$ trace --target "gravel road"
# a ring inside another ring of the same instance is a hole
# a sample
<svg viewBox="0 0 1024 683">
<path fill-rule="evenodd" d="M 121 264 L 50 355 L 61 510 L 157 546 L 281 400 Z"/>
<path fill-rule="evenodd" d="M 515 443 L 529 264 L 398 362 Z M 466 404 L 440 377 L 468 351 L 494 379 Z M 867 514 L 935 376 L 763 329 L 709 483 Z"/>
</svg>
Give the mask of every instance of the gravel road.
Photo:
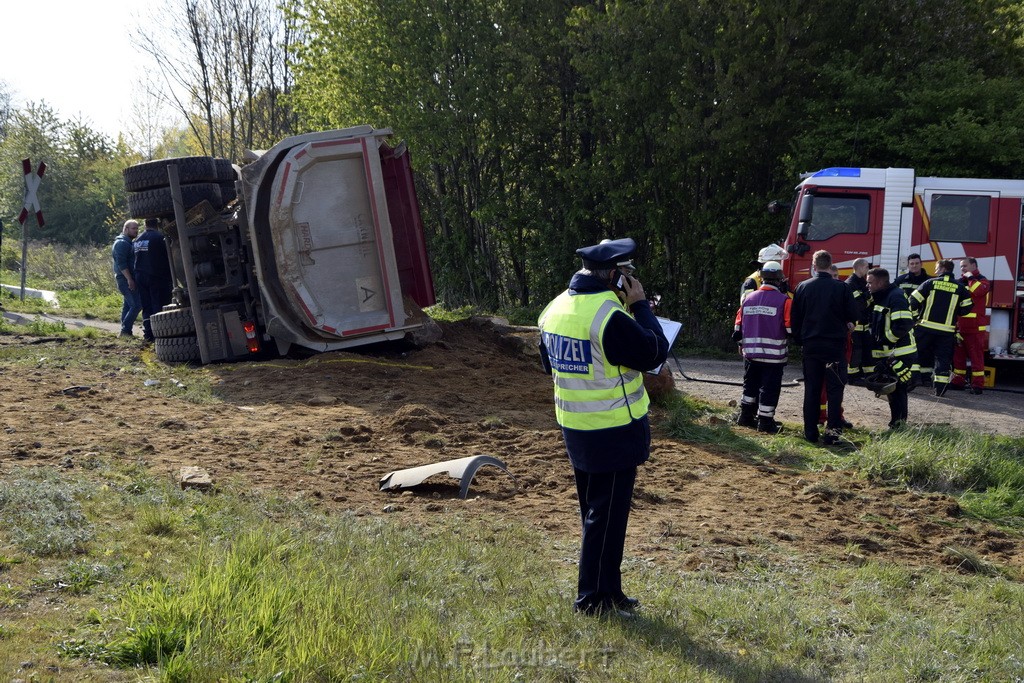
<svg viewBox="0 0 1024 683">
<path fill-rule="evenodd" d="M 961 391 L 949 391 L 944 398 L 936 398 L 927 387 L 910 393 L 909 410 L 909 423 L 918 425 L 935 424 L 949 424 L 968 429 L 1012 436 L 1024 436 L 1024 361 L 1006 361 L 996 367 L 997 390 L 987 390 L 980 396 Z M 714 360 L 695 358 L 681 358 L 671 361 L 677 388 L 689 395 L 716 402 L 740 401 L 741 387 L 713 382 L 742 382 L 743 365 L 741 360 Z M 861 387 L 847 387 L 844 398 L 845 417 L 857 427 L 873 430 L 886 429 L 889 419 L 888 401 Z M 803 386 L 793 381 L 802 377 L 799 362 L 791 363 L 786 368 L 776 417 L 794 429 L 800 429 L 802 425 Z"/>
</svg>

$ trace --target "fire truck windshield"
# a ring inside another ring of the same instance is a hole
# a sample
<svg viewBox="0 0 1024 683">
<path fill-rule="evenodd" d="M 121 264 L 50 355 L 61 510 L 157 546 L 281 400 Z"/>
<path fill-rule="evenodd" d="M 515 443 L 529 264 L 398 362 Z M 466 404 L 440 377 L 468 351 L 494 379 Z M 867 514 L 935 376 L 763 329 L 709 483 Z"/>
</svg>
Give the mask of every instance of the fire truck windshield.
<svg viewBox="0 0 1024 683">
<path fill-rule="evenodd" d="M 838 234 L 866 234 L 869 228 L 870 198 L 862 195 L 829 195 L 820 192 L 815 196 L 810 229 L 806 237 L 807 241 L 821 241 L 826 240 Z"/>
</svg>

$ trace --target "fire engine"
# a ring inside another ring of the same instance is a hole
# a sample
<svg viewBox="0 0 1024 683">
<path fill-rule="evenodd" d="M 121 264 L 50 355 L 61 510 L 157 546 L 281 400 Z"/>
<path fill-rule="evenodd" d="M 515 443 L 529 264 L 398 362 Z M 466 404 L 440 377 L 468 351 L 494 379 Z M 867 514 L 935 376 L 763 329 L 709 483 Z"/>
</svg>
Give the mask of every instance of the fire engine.
<svg viewBox="0 0 1024 683">
<path fill-rule="evenodd" d="M 889 270 L 893 278 L 906 269 L 907 254 L 919 253 L 928 273 L 933 274 L 937 260 L 976 257 L 980 273 L 991 280 L 989 350 L 991 357 L 1024 360 L 1024 259 L 1021 236 L 1024 203 L 1024 180 L 916 177 L 913 168 L 858 168 L 840 167 L 804 175 L 798 186 L 784 248 L 788 253 L 783 266 L 791 287 L 810 276 L 812 252 L 821 249 L 829 251 L 841 273 L 850 273 L 854 261 L 860 257 Z"/>
</svg>

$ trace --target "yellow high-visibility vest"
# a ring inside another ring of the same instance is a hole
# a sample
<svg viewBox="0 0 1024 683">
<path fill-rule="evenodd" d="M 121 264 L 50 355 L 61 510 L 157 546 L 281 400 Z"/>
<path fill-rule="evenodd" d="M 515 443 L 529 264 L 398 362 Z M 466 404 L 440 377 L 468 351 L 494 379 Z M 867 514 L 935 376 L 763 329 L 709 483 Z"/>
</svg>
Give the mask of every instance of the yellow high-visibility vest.
<svg viewBox="0 0 1024 683">
<path fill-rule="evenodd" d="M 643 373 L 607 363 L 601 339 L 603 332 L 612 315 L 617 311 L 628 313 L 613 291 L 572 295 L 567 291 L 554 299 L 543 311 L 538 321 L 552 370 L 556 419 L 563 428 L 588 431 L 622 426 L 647 414 L 650 400 L 643 385 Z"/>
</svg>

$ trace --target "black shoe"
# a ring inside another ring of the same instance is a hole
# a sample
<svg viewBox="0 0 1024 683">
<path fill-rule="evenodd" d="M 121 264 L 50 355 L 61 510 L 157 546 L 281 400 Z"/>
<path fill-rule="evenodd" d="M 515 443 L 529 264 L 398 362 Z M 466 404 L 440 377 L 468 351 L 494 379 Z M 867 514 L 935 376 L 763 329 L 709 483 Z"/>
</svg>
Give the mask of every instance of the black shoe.
<svg viewBox="0 0 1024 683">
<path fill-rule="evenodd" d="M 983 394 L 983 389 L 981 388 L 975 387 L 971 387 L 970 391 L 969 393 L 973 395 L 979 395 Z"/>
<path fill-rule="evenodd" d="M 961 391 L 965 389 L 967 387 L 964 385 L 959 385 L 951 383 L 949 384 L 948 385 L 948 390 Z"/>
<path fill-rule="evenodd" d="M 629 611 L 607 604 L 598 604 L 593 606 L 581 607 L 574 604 L 574 611 L 579 614 L 587 616 L 600 617 L 615 617 L 626 620 L 637 618 L 635 614 Z"/>
<path fill-rule="evenodd" d="M 839 443 L 842 439 L 842 432 L 838 429 L 831 428 L 826 430 L 821 439 L 821 443 L 826 446 L 831 446 Z"/>
<path fill-rule="evenodd" d="M 764 433 L 777 434 L 782 430 L 782 425 L 775 421 L 774 418 L 762 418 L 758 418 L 756 431 Z"/>
<path fill-rule="evenodd" d="M 626 596 L 624 596 L 614 602 L 616 608 L 621 610 L 632 611 L 640 607 L 640 600 Z"/>
<path fill-rule="evenodd" d="M 816 429 L 812 430 L 804 429 L 804 435 L 805 439 L 810 443 L 814 444 L 818 443 L 819 437 L 819 431 Z"/>
<path fill-rule="evenodd" d="M 843 429 L 853 429 L 854 425 L 850 422 L 844 419 L 841 423 Z"/>
<path fill-rule="evenodd" d="M 943 383 L 935 383 L 934 386 L 934 395 L 937 397 L 943 397 L 947 390 L 948 385 Z"/>
</svg>

